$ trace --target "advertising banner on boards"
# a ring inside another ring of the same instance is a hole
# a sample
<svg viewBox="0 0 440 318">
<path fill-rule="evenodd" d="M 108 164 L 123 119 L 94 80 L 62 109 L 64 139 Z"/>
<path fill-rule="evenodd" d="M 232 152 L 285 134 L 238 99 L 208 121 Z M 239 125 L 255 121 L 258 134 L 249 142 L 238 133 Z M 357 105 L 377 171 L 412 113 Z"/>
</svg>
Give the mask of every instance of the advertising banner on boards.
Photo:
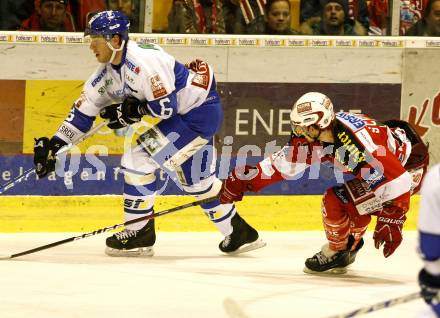
<svg viewBox="0 0 440 318">
<path fill-rule="evenodd" d="M 401 84 L 317 84 L 271 83 L 217 83 L 222 100 L 224 113 L 223 125 L 215 140 L 218 153 L 217 164 L 220 168 L 219 177 L 226 178 L 228 173 L 236 164 L 237 156 L 240 164 L 253 164 L 281 148 L 289 140 L 290 130 L 289 114 L 294 101 L 306 92 L 313 91 L 321 92 L 329 96 L 333 102 L 336 111 L 362 112 L 380 121 L 400 117 Z M 32 154 L 33 138 L 52 134 L 61 122 L 81 88 L 79 81 L 0 81 L 0 88 L 7 86 L 14 97 L 10 102 L 14 116 L 16 131 L 6 125 L 0 127 L 0 139 L 2 152 L 0 154 L 0 183 L 5 184 L 33 165 Z M 123 180 L 118 168 L 124 139 L 116 136 L 110 131 L 93 137 L 81 147 L 83 155 L 67 160 L 64 170 L 65 179 L 55 174 L 43 180 L 38 180 L 34 177 L 13 188 L 9 194 L 54 195 L 121 194 Z M 263 190 L 264 194 L 320 194 L 337 181 L 335 173 L 328 167 L 321 167 L 319 179 L 306 173 L 293 180 L 282 182 Z M 180 189 L 162 172 L 158 171 L 159 187 L 163 194 L 180 194 Z M 95 143 L 108 148 L 106 152 L 94 156 L 95 160 L 87 160 L 84 154 Z M 79 162 L 79 166 L 70 170 L 71 161 Z"/>
<path fill-rule="evenodd" d="M 437 146 L 440 142 L 440 74 L 435 67 L 438 63 L 438 50 L 434 49 L 428 49 L 424 50 L 408 50 L 404 55 L 406 67 L 403 73 L 402 97 L 401 108 L 402 109 L 401 118 L 410 122 L 425 141 L 429 143 L 430 159 L 430 164 L 432 165 L 440 162 L 440 147 Z"/>
</svg>

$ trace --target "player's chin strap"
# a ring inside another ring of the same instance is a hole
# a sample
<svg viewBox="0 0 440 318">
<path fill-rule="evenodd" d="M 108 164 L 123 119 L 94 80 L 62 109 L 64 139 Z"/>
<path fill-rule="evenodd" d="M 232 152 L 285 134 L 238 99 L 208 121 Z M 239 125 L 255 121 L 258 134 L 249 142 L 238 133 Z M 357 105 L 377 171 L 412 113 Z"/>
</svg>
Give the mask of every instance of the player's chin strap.
<svg viewBox="0 0 440 318">
<path fill-rule="evenodd" d="M 112 50 L 112 54 L 110 59 L 109 62 L 110 63 L 112 63 L 115 57 L 116 53 L 122 51 L 124 49 L 126 41 L 124 40 L 123 39 L 121 45 L 119 49 L 114 48 L 109 41 L 106 41 L 107 46 Z"/>
</svg>

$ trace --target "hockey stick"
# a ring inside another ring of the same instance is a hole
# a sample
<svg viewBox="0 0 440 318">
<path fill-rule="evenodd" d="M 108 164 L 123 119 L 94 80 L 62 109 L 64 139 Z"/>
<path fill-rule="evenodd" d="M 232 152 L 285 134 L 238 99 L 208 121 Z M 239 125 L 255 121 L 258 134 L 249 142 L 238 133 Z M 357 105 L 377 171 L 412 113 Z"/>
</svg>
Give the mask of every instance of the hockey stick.
<svg viewBox="0 0 440 318">
<path fill-rule="evenodd" d="M 73 146 L 78 144 L 85 140 L 87 138 L 94 134 L 98 131 L 108 123 L 108 121 L 103 121 L 103 122 L 99 124 L 86 133 L 80 138 L 73 143 L 69 143 L 69 144 L 62 147 L 56 154 L 57 156 L 66 152 L 70 150 Z M 16 185 L 24 180 L 27 180 L 28 177 L 34 173 L 35 173 L 35 169 L 34 167 L 27 170 L 17 177 L 0 187 L 0 194 L 2 194 Z"/>
<path fill-rule="evenodd" d="M 368 313 L 382 309 L 391 307 L 396 305 L 401 304 L 417 299 L 421 297 L 421 292 L 415 292 L 410 294 L 391 299 L 368 306 L 343 314 L 331 316 L 326 318 L 345 318 L 356 317 Z"/>
<path fill-rule="evenodd" d="M 99 234 L 113 230 L 127 225 L 136 223 L 141 221 L 153 219 L 170 213 L 184 209 L 190 207 L 196 206 L 214 201 L 218 197 L 212 197 L 205 199 L 186 204 L 155 213 L 128 221 L 124 223 L 117 224 L 90 232 L 77 236 L 72 237 L 55 242 L 42 246 L 28 250 L 18 253 L 5 256 L 0 256 L 0 260 L 10 259 L 33 253 L 77 240 L 86 238 L 94 235 Z"/>
</svg>

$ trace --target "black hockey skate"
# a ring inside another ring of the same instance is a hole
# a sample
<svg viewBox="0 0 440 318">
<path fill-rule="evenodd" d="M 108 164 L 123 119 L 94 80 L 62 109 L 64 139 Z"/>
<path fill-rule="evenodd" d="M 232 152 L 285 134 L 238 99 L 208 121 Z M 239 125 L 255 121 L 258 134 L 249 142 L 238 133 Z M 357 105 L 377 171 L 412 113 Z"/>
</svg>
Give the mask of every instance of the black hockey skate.
<svg viewBox="0 0 440 318">
<path fill-rule="evenodd" d="M 305 264 L 304 272 L 309 273 L 320 273 L 324 272 L 334 274 L 343 274 L 347 271 L 346 267 L 350 264 L 350 253 L 348 250 L 340 251 L 336 253 L 332 256 L 326 256 L 322 250 L 312 257 L 306 259 Z"/>
<path fill-rule="evenodd" d="M 322 250 L 314 255 L 312 258 L 308 258 L 305 263 L 305 267 L 304 272 L 309 273 L 320 273 L 325 272 L 333 274 L 345 274 L 347 271 L 347 267 L 355 261 L 358 251 L 363 247 L 364 243 L 362 237 L 353 251 L 350 251 L 355 241 L 354 237 L 351 234 L 348 238 L 347 246 L 346 250 L 338 252 L 332 256 L 329 257 L 325 255 Z"/>
<path fill-rule="evenodd" d="M 363 247 L 364 243 L 364 242 L 363 238 L 361 238 L 354 250 L 350 252 L 349 261 L 349 265 L 353 263 L 354 263 L 357 254 L 359 250 Z"/>
<path fill-rule="evenodd" d="M 224 240 L 219 244 L 219 249 L 223 252 L 228 254 L 233 255 L 246 252 L 260 248 L 266 246 L 266 243 L 259 238 L 258 232 L 236 213 L 231 220 L 233 231 L 230 235 L 226 236 Z"/>
<path fill-rule="evenodd" d="M 141 230 L 128 230 L 126 229 L 111 236 L 106 239 L 106 246 L 105 253 L 110 256 L 128 257 L 151 256 L 154 254 L 153 248 L 156 238 L 155 232 L 154 219 L 151 219 Z"/>
</svg>

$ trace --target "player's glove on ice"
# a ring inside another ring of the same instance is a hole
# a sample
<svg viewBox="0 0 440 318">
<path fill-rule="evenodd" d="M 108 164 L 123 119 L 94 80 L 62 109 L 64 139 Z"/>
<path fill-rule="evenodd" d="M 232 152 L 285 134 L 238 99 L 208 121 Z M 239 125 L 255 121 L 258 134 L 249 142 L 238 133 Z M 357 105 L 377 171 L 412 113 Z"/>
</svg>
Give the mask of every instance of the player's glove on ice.
<svg viewBox="0 0 440 318">
<path fill-rule="evenodd" d="M 150 114 L 146 106 L 146 102 L 141 102 L 137 99 L 130 96 L 123 103 L 119 104 L 114 104 L 106 107 L 101 110 L 100 116 L 105 119 L 109 119 L 109 123 L 107 126 L 112 129 L 119 129 L 124 127 L 135 123 L 141 121 L 142 116 Z"/>
<path fill-rule="evenodd" d="M 237 201 L 241 201 L 243 197 L 244 191 L 252 191 L 252 186 L 250 183 L 251 179 L 249 173 L 257 168 L 247 166 L 243 167 L 237 167 L 229 174 L 228 178 L 224 180 L 220 191 L 218 195 L 219 199 L 222 204 L 231 203 Z"/>
<path fill-rule="evenodd" d="M 377 221 L 373 237 L 376 249 L 379 249 L 382 244 L 383 246 L 383 253 L 385 257 L 390 256 L 395 251 L 402 241 L 402 231 L 403 225 L 406 219 L 405 211 L 403 209 L 396 207 L 386 207 L 377 215 Z"/>
<path fill-rule="evenodd" d="M 421 288 L 421 294 L 424 299 L 426 303 L 430 304 L 435 305 L 440 303 L 440 276 L 435 276 L 431 274 L 424 269 L 419 272 L 418 278 L 419 284 Z"/>
<path fill-rule="evenodd" d="M 49 140 L 47 137 L 43 137 L 35 139 L 34 150 L 34 161 L 36 173 L 40 179 L 45 176 L 49 173 L 55 170 L 56 154 L 61 148 L 67 144 L 67 143 L 60 139 L 54 137 Z"/>
</svg>

